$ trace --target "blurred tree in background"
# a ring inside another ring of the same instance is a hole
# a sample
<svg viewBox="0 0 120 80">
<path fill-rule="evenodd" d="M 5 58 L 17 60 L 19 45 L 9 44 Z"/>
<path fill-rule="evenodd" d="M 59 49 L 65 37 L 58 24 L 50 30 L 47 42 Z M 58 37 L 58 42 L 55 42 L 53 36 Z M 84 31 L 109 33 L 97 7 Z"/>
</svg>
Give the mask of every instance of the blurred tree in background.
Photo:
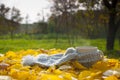
<svg viewBox="0 0 120 80">
<path fill-rule="evenodd" d="M 11 9 L 10 8 L 5 6 L 4 4 L 0 4 L 0 28 L 1 34 L 10 33 L 12 39 L 13 37 L 14 31 L 17 30 L 17 29 L 19 25 L 19 23 L 22 19 L 20 16 L 20 11 L 14 7 Z"/>
<path fill-rule="evenodd" d="M 14 31 L 18 28 L 19 24 L 19 23 L 22 19 L 20 16 L 20 11 L 14 7 L 13 7 L 11 11 L 10 20 L 11 22 L 9 24 L 9 29 L 11 36 L 11 40 L 13 37 Z"/>
<path fill-rule="evenodd" d="M 107 50 L 113 50 L 114 49 L 114 45 L 116 33 L 118 29 L 118 28 L 120 25 L 120 14 L 119 16 L 120 10 L 120 1 L 118 0 L 80 0 L 78 1 L 82 4 L 83 2 L 84 8 L 85 6 L 87 10 L 92 10 L 92 11 L 97 9 L 97 8 L 101 10 L 106 10 L 107 7 L 107 14 L 109 18 L 108 19 L 108 24 L 107 39 L 107 45 L 106 46 Z"/>
<path fill-rule="evenodd" d="M 42 16 L 41 15 L 38 15 L 39 20 L 34 23 L 30 24 L 29 22 L 29 18 L 27 15 L 25 19 L 27 23 L 23 24 L 19 24 L 22 19 L 20 16 L 20 11 L 14 7 L 12 9 L 3 4 L 0 4 L 0 34 L 2 35 L 6 34 L 10 34 L 10 35 L 12 39 L 15 34 L 21 35 L 21 33 L 23 37 L 28 36 L 26 37 L 33 35 L 33 37 L 31 38 L 38 39 L 46 38 L 50 39 L 52 38 L 56 40 L 56 43 L 60 43 L 60 40 L 63 39 L 67 39 L 67 42 L 72 46 L 74 46 L 74 43 L 78 41 L 78 40 L 82 38 L 93 39 L 102 38 L 106 39 L 107 44 L 106 45 L 107 50 L 113 50 L 114 48 L 115 37 L 118 39 L 120 44 L 120 34 L 116 34 L 120 32 L 120 27 L 119 29 L 120 23 L 120 1 L 118 0 L 49 0 L 53 3 L 50 9 L 52 14 L 51 15 L 46 22 L 45 17 L 42 11 Z M 42 20 L 40 20 L 40 18 L 41 16 L 42 18 Z"/>
<path fill-rule="evenodd" d="M 7 30 L 6 26 L 7 26 L 6 22 L 8 21 L 6 18 L 10 9 L 10 8 L 5 6 L 4 4 L 0 4 L 0 34 L 5 33 L 7 33 L 5 31 Z"/>
<path fill-rule="evenodd" d="M 114 48 L 114 44 L 116 33 L 120 24 L 120 14 L 119 16 L 120 10 L 120 4 L 119 0 L 79 0 L 79 2 L 78 4 L 77 0 L 53 0 L 54 4 L 53 8 L 52 6 L 53 12 L 52 10 L 53 15 L 52 16 L 56 17 L 54 21 L 57 21 L 58 18 L 59 20 L 59 26 L 60 26 L 57 32 L 58 32 L 62 29 L 61 31 L 68 30 L 64 32 L 66 32 L 67 36 L 69 36 L 69 34 L 67 33 L 71 33 L 72 30 L 73 32 L 74 33 L 76 32 L 72 29 L 75 29 L 76 27 L 78 33 L 80 32 L 80 34 L 90 36 L 88 37 L 94 38 L 101 35 L 103 36 L 107 34 L 107 44 L 106 46 L 107 50 L 113 50 Z M 71 1 L 74 6 L 70 7 L 69 4 Z M 67 17 L 69 18 L 66 17 L 66 13 L 71 14 L 73 14 Z M 63 23 L 64 26 L 63 27 L 64 28 L 60 28 Z M 81 10 L 80 10 L 80 7 L 85 9 Z M 76 11 L 71 11 L 69 10 L 73 9 Z M 76 16 L 75 19 L 72 16 L 72 15 Z M 70 21 L 68 20 L 72 20 L 71 22 L 67 22 L 65 21 Z M 72 22 L 74 25 L 71 25 Z M 75 25 L 76 23 L 78 25 Z M 79 32 L 78 29 L 80 30 Z M 76 5 L 77 3 L 78 5 Z M 79 7 L 77 6 L 79 5 Z M 74 28 L 72 27 L 74 26 Z M 72 13 L 73 12 L 75 13 Z M 78 26 L 80 27 L 77 27 Z"/>
<path fill-rule="evenodd" d="M 107 50 L 113 50 L 114 46 L 115 39 L 116 33 L 118 29 L 120 26 L 120 0 L 103 0 L 105 6 L 108 10 L 109 20 L 108 25 L 108 29 L 107 42 Z"/>
<path fill-rule="evenodd" d="M 75 26 L 76 28 L 75 23 L 75 18 L 74 13 L 78 10 L 79 4 L 78 6 L 78 1 L 76 0 L 53 0 L 54 3 L 52 7 L 51 6 L 52 15 L 53 13 L 52 17 L 53 17 L 56 24 L 55 30 L 56 32 L 56 36 L 57 34 L 56 38 L 56 42 L 57 42 L 59 35 L 58 37 L 58 33 L 60 33 L 64 35 L 64 33 L 67 35 L 68 41 L 72 46 L 73 42 L 71 39 L 74 39 L 74 36 L 73 36 L 75 32 L 74 33 Z"/>
</svg>

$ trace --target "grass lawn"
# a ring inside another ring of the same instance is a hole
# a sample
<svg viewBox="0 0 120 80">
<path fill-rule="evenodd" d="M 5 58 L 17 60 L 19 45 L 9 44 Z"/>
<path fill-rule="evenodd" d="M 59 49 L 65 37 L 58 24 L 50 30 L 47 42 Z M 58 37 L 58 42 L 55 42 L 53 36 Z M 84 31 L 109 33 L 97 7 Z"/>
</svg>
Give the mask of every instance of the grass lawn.
<svg viewBox="0 0 120 80">
<path fill-rule="evenodd" d="M 42 48 L 47 49 L 56 48 L 65 49 L 69 47 L 84 46 L 97 46 L 100 50 L 105 51 L 105 47 L 106 43 L 105 39 L 91 39 L 93 40 L 87 39 L 81 39 L 77 40 L 74 44 L 74 46 L 70 46 L 68 42 L 68 40 L 64 39 L 59 39 L 57 44 L 55 44 L 55 39 L 46 39 L 36 40 L 32 39 L 34 40 L 27 39 L 29 40 L 23 39 L 13 39 L 15 40 L 7 39 L 1 39 L 0 42 L 0 53 L 4 53 L 8 51 L 16 51 L 20 50 L 33 49 L 37 49 Z M 120 46 L 118 40 L 116 40 L 115 43 L 115 50 L 119 50 L 120 48 Z"/>
</svg>

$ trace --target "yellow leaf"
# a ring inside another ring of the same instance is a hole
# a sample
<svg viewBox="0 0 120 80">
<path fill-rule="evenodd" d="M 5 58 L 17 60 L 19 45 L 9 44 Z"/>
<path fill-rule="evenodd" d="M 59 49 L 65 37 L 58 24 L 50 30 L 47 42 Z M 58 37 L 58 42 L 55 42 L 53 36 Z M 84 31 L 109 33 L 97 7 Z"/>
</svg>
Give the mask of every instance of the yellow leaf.
<svg viewBox="0 0 120 80">
<path fill-rule="evenodd" d="M 78 79 L 81 80 L 90 80 L 91 76 L 90 76 L 92 72 L 90 71 L 84 70 L 86 71 L 83 71 L 79 74 Z"/>
<path fill-rule="evenodd" d="M 74 76 L 70 73 L 63 73 L 61 76 L 66 80 L 72 80 L 72 79 Z"/>
<path fill-rule="evenodd" d="M 11 69 L 11 72 L 10 70 L 9 74 L 12 78 L 17 79 L 18 77 L 18 73 L 19 71 L 15 69 Z"/>
<path fill-rule="evenodd" d="M 40 80 L 65 80 L 63 78 L 58 75 L 48 74 L 42 74 Z"/>
<path fill-rule="evenodd" d="M 74 63 L 73 61 L 73 65 L 75 68 L 82 69 L 87 69 L 87 68 L 83 66 L 77 61 L 75 61 Z"/>
<path fill-rule="evenodd" d="M 92 66 L 92 69 L 97 69 L 103 71 L 103 72 L 109 69 L 108 63 L 106 62 L 100 61 L 96 63 Z"/>
<path fill-rule="evenodd" d="M 30 73 L 26 71 L 21 71 L 18 73 L 18 76 L 17 80 L 28 80 L 29 77 L 33 75 L 30 75 Z"/>
<path fill-rule="evenodd" d="M 110 76 L 106 78 L 104 79 L 106 80 L 119 80 L 114 76 Z"/>
</svg>

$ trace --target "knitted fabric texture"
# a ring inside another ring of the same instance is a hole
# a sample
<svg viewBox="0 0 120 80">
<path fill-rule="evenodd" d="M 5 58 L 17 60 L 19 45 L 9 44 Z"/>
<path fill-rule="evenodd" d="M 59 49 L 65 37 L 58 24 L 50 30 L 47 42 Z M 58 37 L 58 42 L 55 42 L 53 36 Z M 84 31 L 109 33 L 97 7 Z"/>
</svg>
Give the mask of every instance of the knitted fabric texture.
<svg viewBox="0 0 120 80">
<path fill-rule="evenodd" d="M 42 54 L 39 55 L 35 57 L 30 55 L 24 56 L 22 60 L 22 64 L 25 65 L 31 66 L 37 64 L 43 67 L 48 67 L 56 65 L 59 65 L 68 61 L 75 60 L 77 60 L 79 63 L 88 68 L 92 66 L 92 65 L 98 61 L 103 59 L 103 55 L 102 51 L 98 50 L 99 49 L 93 50 L 89 50 L 86 52 L 82 52 L 84 51 L 79 50 L 79 48 L 68 48 L 64 54 L 60 53 L 52 55 Z"/>
</svg>

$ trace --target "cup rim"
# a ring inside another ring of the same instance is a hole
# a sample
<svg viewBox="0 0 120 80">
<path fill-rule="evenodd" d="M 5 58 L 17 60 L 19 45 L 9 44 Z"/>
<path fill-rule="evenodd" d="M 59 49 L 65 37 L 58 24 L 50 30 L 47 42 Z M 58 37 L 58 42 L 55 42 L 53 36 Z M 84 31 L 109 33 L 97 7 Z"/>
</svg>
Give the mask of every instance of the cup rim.
<svg viewBox="0 0 120 80">
<path fill-rule="evenodd" d="M 78 46 L 80 47 L 76 47 L 77 52 L 86 52 L 97 51 L 99 49 L 97 47 L 91 46 Z"/>
</svg>

